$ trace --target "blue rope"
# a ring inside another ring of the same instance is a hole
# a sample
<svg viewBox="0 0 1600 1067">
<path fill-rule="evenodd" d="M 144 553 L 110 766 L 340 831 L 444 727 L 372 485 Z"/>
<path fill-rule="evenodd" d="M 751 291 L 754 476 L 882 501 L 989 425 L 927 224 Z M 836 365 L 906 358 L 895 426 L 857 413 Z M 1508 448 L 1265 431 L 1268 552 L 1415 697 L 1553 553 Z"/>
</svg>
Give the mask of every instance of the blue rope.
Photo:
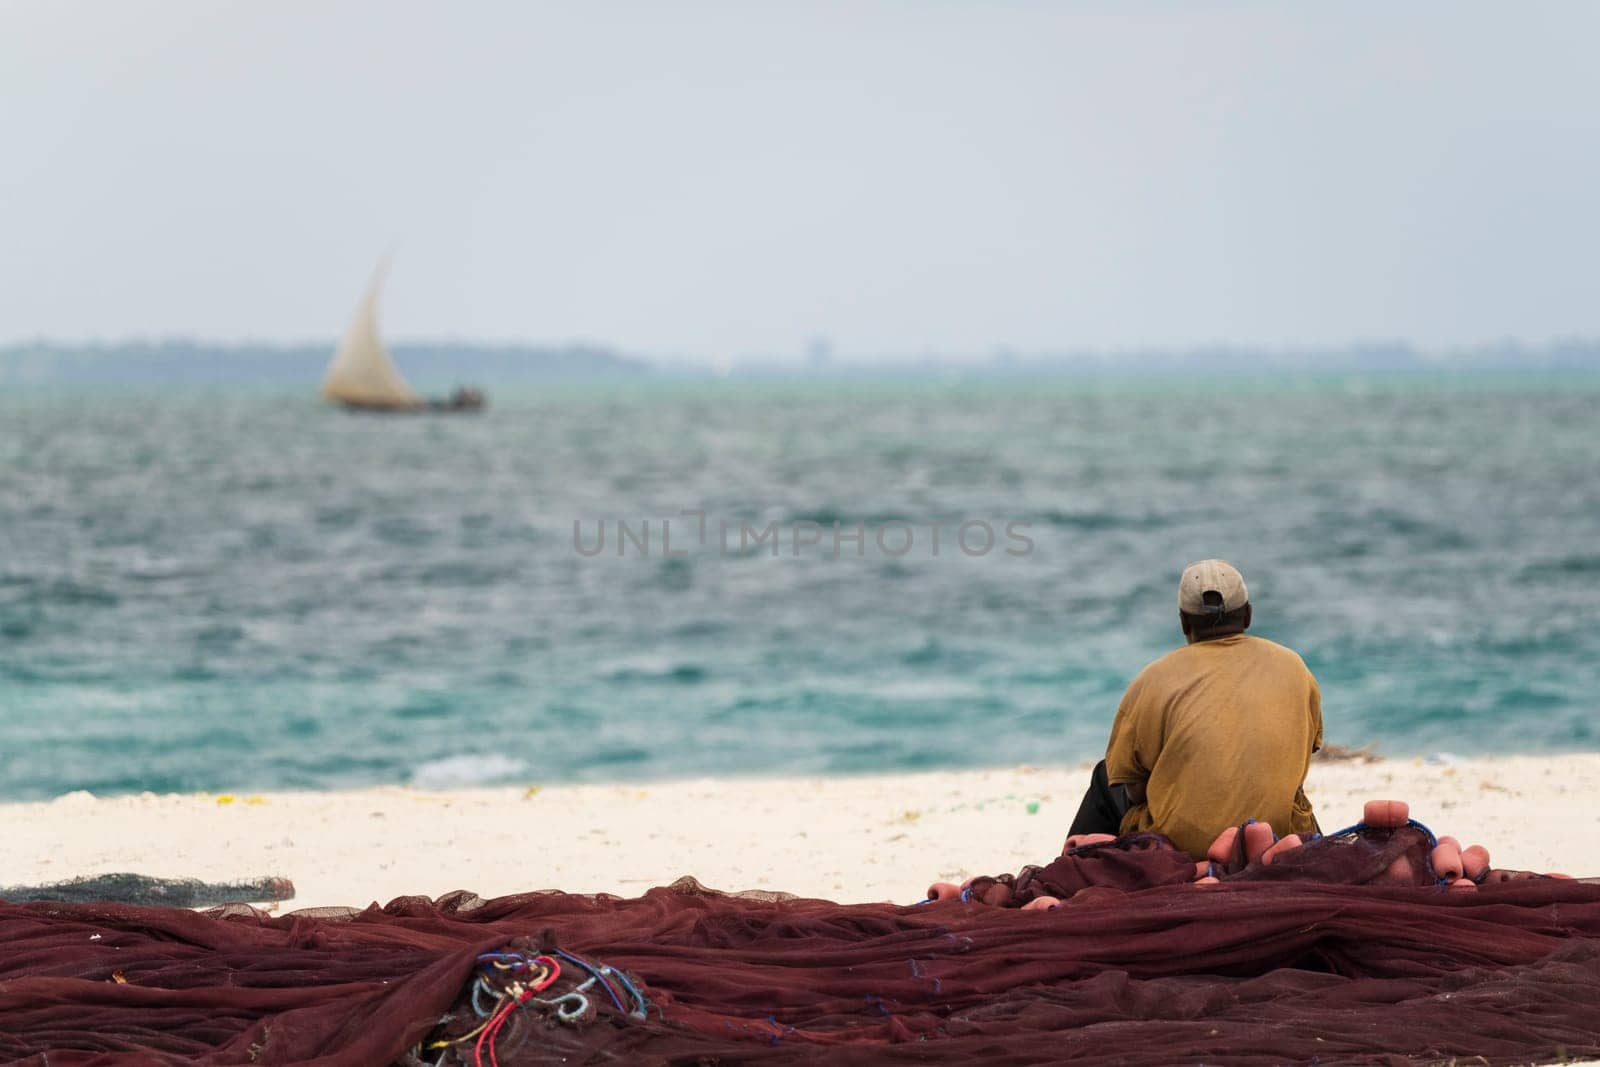
<svg viewBox="0 0 1600 1067">
<path fill-rule="evenodd" d="M 581 1020 L 590 1009 L 590 1003 L 582 993 L 572 991 L 554 998 L 547 999 L 534 997 L 533 1000 L 545 1006 L 555 1008 L 558 1020 L 565 1024 L 571 1025 Z"/>
<path fill-rule="evenodd" d="M 529 959 L 524 953 L 489 952 L 480 954 L 477 959 L 480 964 L 497 960 L 510 960 L 527 966 Z"/>
<path fill-rule="evenodd" d="M 607 971 L 618 979 L 637 1003 L 637 1007 L 635 1011 L 629 1013 L 630 1017 L 642 1020 L 647 1017 L 648 1009 L 648 1003 L 643 995 L 623 971 L 607 967 Z"/>
<path fill-rule="evenodd" d="M 475 1014 L 480 1018 L 487 1018 L 491 1013 L 493 1009 L 484 1009 L 480 1002 L 480 994 L 487 990 L 487 985 L 481 977 L 474 981 L 472 988 L 471 1006 Z M 497 994 L 502 1000 L 503 995 Z"/>
<path fill-rule="evenodd" d="M 632 1018 L 642 1020 L 648 1016 L 648 1002 L 639 989 L 622 970 L 603 963 L 598 966 L 563 950 L 555 949 L 554 954 L 582 968 L 592 975 L 607 992 L 617 1009 Z M 634 1006 L 631 1010 L 619 1000 L 609 980 L 613 978 L 620 984 L 633 1001 Z"/>
<path fill-rule="evenodd" d="M 558 957 L 586 971 L 590 977 L 573 991 L 551 998 L 534 997 L 523 1003 L 525 1009 L 531 1002 L 554 1008 L 560 1022 L 571 1024 L 581 1019 L 589 1010 L 589 1002 L 584 992 L 598 982 L 618 1011 L 636 1019 L 647 1019 L 648 1002 L 634 984 L 619 970 L 603 964 L 597 966 L 582 958 L 560 949 L 554 949 L 547 953 L 538 954 Z M 499 1005 L 486 1009 L 481 1001 L 485 993 L 494 994 L 503 1001 L 505 995 L 496 992 L 485 980 L 498 970 L 525 971 L 534 965 L 532 958 L 523 952 L 487 952 L 479 955 L 476 960 L 484 972 L 475 980 L 471 988 L 471 1007 L 480 1019 L 488 1017 Z M 615 977 L 633 999 L 636 1005 L 631 1011 L 622 1001 L 607 977 Z M 498 966 L 505 961 L 511 961 L 509 969 Z"/>
<path fill-rule="evenodd" d="M 582 968 L 591 975 L 591 981 L 597 981 L 605 990 L 619 1012 L 628 1013 L 628 1009 L 624 1007 L 609 983 L 601 977 L 601 972 L 585 960 L 557 948 L 555 954 L 568 961 Z"/>
</svg>

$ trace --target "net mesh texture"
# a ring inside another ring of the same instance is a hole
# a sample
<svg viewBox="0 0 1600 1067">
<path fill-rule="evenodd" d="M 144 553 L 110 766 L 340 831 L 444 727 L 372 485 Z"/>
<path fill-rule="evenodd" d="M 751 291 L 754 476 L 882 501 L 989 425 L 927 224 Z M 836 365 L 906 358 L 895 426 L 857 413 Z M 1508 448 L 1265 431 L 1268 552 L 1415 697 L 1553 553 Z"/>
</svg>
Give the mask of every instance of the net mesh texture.
<svg viewBox="0 0 1600 1067">
<path fill-rule="evenodd" d="M 1076 849 L 1047 865 L 972 882 L 968 899 L 902 906 L 717 893 L 686 879 L 632 899 L 545 892 L 483 900 L 471 894 L 397 899 L 385 907 L 267 915 L 243 905 L 197 911 L 94 903 L 0 903 L 0 1061 L 45 1065 L 155 1064 L 760 1063 L 1261 1063 L 1536 1062 L 1600 1056 L 1600 884 L 1494 870 L 1470 893 L 1435 885 L 1427 830 L 1410 824 L 1396 829 L 1355 828 L 1280 854 L 1270 866 L 1237 855 L 1215 867 L 1220 884 L 1196 886 L 1193 860 L 1152 834 Z M 1042 894 L 1066 901 L 1052 911 L 1020 908 Z"/>
</svg>

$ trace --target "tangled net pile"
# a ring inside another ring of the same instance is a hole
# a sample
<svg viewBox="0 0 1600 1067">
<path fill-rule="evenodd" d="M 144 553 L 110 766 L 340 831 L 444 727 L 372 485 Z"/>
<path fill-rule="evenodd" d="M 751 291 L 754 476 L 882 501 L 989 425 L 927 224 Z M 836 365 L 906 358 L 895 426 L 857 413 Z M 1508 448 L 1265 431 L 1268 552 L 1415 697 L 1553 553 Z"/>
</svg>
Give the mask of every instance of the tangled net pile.
<svg viewBox="0 0 1600 1067">
<path fill-rule="evenodd" d="M 1151 834 L 1079 845 L 1048 866 L 973 882 L 960 899 L 904 907 L 714 893 L 687 879 L 633 899 L 545 892 L 484 901 L 464 892 L 439 899 L 405 898 L 360 913 L 266 916 L 242 905 L 206 912 L 94 904 L 0 904 L 0 1060 L 45 1065 L 179 1062 L 336 1065 L 579 1062 L 805 1062 L 1167 1063 L 1390 1062 L 1392 1058 L 1517 1063 L 1600 1056 L 1600 884 L 1482 870 L 1467 893 L 1439 884 L 1437 843 L 1421 825 L 1365 826 L 1254 856 L 1240 827 L 1225 858 L 1195 861 Z M 1024 907 L 1047 896 L 1053 909 Z"/>
</svg>

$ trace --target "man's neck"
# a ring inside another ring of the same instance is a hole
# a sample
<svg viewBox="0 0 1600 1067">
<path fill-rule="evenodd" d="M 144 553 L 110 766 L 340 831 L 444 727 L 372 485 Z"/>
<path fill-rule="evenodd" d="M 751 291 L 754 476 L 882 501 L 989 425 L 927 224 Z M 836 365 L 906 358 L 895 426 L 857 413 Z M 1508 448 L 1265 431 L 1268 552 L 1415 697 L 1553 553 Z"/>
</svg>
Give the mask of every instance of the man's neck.
<svg viewBox="0 0 1600 1067">
<path fill-rule="evenodd" d="M 1192 635 L 1191 643 L 1203 643 L 1241 635 L 1245 632 L 1243 627 L 1212 630 L 1200 634 Z"/>
</svg>

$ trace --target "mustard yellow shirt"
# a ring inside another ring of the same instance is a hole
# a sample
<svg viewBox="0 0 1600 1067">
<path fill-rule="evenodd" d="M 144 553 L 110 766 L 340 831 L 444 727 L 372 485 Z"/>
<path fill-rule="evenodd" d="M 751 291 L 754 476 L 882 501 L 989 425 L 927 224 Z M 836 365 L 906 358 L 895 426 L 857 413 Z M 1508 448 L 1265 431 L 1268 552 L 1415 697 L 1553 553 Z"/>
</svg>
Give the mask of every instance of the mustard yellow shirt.
<svg viewBox="0 0 1600 1067">
<path fill-rule="evenodd" d="M 1200 859 L 1220 831 L 1251 818 L 1270 822 L 1279 834 L 1316 830 L 1316 819 L 1302 788 L 1311 755 L 1322 743 L 1320 692 L 1315 679 L 1296 652 L 1264 639 L 1242 634 L 1185 645 L 1142 669 L 1124 694 L 1113 725 L 1106 758 L 1109 783 L 1146 782 L 1147 802 L 1131 807 L 1120 824 L 1123 833 L 1154 830 L 1166 835 L 1181 849 Z"/>
</svg>

